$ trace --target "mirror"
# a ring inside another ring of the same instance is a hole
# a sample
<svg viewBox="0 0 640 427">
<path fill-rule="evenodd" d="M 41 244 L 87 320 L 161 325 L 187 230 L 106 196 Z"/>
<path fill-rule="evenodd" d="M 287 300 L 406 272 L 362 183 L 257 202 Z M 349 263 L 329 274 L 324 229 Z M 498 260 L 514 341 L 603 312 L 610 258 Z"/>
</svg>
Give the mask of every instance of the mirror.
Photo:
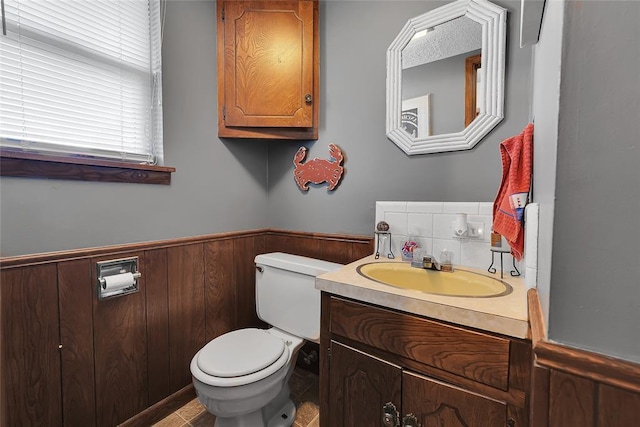
<svg viewBox="0 0 640 427">
<path fill-rule="evenodd" d="M 504 89 L 504 68 L 506 33 L 506 10 L 485 0 L 458 0 L 409 20 L 402 29 L 387 51 L 387 136 L 408 155 L 464 150 L 472 148 L 503 119 Z"/>
</svg>

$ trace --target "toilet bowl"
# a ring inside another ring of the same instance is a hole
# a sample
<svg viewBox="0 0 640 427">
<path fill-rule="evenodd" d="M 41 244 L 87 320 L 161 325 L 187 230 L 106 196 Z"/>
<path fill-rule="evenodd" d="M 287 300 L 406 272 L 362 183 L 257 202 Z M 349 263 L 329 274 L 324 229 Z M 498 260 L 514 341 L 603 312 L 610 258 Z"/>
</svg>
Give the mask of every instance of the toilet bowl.
<svg viewBox="0 0 640 427">
<path fill-rule="evenodd" d="M 306 340 L 319 342 L 320 316 L 320 291 L 315 289 L 315 277 L 319 274 L 342 267 L 342 265 L 314 259 L 281 253 L 271 253 L 256 256 L 256 305 L 258 316 L 272 326 L 268 329 L 247 328 L 229 332 L 216 338 L 207 344 L 193 357 L 190 367 L 196 392 L 200 401 L 216 418 L 216 427 L 288 427 L 292 425 L 295 415 L 295 406 L 290 397 L 288 382 L 293 371 L 298 351 Z"/>
</svg>

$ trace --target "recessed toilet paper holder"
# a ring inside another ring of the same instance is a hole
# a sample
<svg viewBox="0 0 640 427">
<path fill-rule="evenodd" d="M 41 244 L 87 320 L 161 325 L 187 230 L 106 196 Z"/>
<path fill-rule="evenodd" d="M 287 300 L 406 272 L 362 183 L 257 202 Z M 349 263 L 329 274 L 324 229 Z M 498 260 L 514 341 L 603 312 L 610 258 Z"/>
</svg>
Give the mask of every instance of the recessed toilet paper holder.
<svg viewBox="0 0 640 427">
<path fill-rule="evenodd" d="M 130 294 L 138 291 L 138 279 L 142 276 L 138 269 L 138 257 L 127 258 L 104 261 L 97 262 L 97 281 L 98 299 L 102 299 Z"/>
</svg>

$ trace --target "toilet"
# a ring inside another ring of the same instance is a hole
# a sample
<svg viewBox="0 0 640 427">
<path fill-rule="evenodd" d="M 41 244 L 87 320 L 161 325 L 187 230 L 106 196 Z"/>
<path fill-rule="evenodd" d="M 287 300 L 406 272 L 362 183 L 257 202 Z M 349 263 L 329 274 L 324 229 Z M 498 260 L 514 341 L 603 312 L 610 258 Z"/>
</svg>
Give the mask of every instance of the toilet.
<svg viewBox="0 0 640 427">
<path fill-rule="evenodd" d="M 292 425 L 295 415 L 295 406 L 290 397 L 288 382 L 294 368 L 298 351 L 306 339 L 319 343 L 320 333 L 320 291 L 315 288 L 315 276 L 338 269 L 343 265 L 284 253 L 276 252 L 256 256 L 256 305 L 258 317 L 272 327 L 267 329 L 249 328 L 232 331 L 218 337 L 206 344 L 193 358 L 190 366 L 194 386 L 199 400 L 216 418 L 215 427 L 288 427 Z"/>
</svg>

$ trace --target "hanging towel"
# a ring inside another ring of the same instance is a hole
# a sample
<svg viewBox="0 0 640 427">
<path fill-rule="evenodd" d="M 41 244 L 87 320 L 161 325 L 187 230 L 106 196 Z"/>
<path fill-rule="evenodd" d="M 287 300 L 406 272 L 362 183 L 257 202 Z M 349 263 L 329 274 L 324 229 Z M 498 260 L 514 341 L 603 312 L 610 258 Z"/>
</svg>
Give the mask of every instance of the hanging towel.
<svg viewBox="0 0 640 427">
<path fill-rule="evenodd" d="M 511 253 L 517 261 L 522 259 L 524 250 L 524 234 L 523 225 L 524 209 L 529 200 L 533 159 L 533 124 L 529 123 L 521 134 L 509 138 L 500 143 L 500 152 L 502 163 L 502 179 L 493 207 L 493 231 L 498 233 L 505 237 L 511 248 Z"/>
</svg>

